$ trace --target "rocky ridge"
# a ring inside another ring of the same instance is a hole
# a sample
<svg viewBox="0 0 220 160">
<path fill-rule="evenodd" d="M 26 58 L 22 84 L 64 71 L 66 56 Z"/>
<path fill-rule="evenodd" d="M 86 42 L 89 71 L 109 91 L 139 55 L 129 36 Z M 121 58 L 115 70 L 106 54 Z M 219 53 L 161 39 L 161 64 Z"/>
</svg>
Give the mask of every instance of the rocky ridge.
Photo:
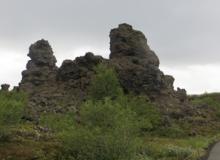
<svg viewBox="0 0 220 160">
<path fill-rule="evenodd" d="M 74 60 L 65 60 L 59 68 L 56 65 L 56 59 L 49 43 L 45 40 L 40 40 L 30 46 L 28 55 L 31 60 L 27 63 L 26 70 L 22 72 L 22 79 L 18 89 L 29 93 L 29 97 L 27 115 L 31 118 L 37 118 L 40 113 L 45 112 L 64 112 L 67 110 L 73 110 L 77 112 L 79 104 L 86 98 L 88 87 L 95 73 L 93 68 L 98 64 L 103 63 L 107 64 L 115 68 L 121 85 L 126 93 L 131 92 L 138 95 L 143 94 L 148 96 L 151 100 L 153 102 L 158 105 L 161 110 L 167 114 L 182 114 L 183 111 L 191 108 L 187 101 L 186 91 L 183 89 L 174 90 L 173 84 L 174 80 L 172 76 L 164 74 L 159 68 L 159 59 L 155 53 L 150 48 L 147 43 L 147 39 L 142 32 L 133 29 L 131 25 L 125 24 L 121 24 L 116 28 L 111 30 L 110 35 L 110 59 L 105 59 L 100 56 L 96 56 L 90 52 L 86 53 L 85 56 L 78 57 Z"/>
</svg>

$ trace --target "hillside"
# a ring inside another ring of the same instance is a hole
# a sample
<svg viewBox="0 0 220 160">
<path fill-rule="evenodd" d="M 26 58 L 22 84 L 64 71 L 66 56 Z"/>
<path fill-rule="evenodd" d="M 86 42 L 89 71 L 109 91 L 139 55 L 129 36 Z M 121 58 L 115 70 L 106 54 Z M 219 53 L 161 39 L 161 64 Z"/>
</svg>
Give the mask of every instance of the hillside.
<svg viewBox="0 0 220 160">
<path fill-rule="evenodd" d="M 110 55 L 108 60 L 89 52 L 73 60 L 65 60 L 60 67 L 56 67 L 56 57 L 48 41 L 42 39 L 30 46 L 28 55 L 30 59 L 26 66 L 26 70 L 22 72 L 22 79 L 19 85 L 9 92 L 9 85 L 3 84 L 0 93 L 0 159 L 11 160 L 100 160 L 197 160 L 205 156 L 208 146 L 220 139 L 220 94 L 216 93 L 197 96 L 187 96 L 186 90 L 178 87 L 176 91 L 173 86 L 174 78 L 169 75 L 165 75 L 159 68 L 160 62 L 156 54 L 151 50 L 143 33 L 134 29 L 129 24 L 121 24 L 116 28 L 110 31 Z"/>
</svg>

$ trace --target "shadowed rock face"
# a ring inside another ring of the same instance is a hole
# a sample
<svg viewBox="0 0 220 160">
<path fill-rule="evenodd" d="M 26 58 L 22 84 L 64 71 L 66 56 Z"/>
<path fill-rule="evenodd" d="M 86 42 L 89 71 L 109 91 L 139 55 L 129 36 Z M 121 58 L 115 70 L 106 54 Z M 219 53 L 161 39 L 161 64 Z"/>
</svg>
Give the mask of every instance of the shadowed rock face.
<svg viewBox="0 0 220 160">
<path fill-rule="evenodd" d="M 30 50 L 28 55 L 31 59 L 32 61 L 30 62 L 32 62 L 36 65 L 43 66 L 47 66 L 53 68 L 54 68 L 57 61 L 56 60 L 55 55 L 54 57 L 52 49 L 51 47 L 48 41 L 47 41 L 43 39 L 39 41 L 38 41 L 35 43 L 31 45 L 29 50 Z"/>
<path fill-rule="evenodd" d="M 102 62 L 103 58 L 100 56 L 96 56 L 92 53 L 88 53 L 84 56 L 78 57 L 74 60 L 65 60 L 62 64 L 60 68 L 56 68 L 56 59 L 54 55 L 51 47 L 47 41 L 42 39 L 31 45 L 29 51 L 28 55 L 31 60 L 29 60 L 26 66 L 26 70 L 22 72 L 22 79 L 19 86 L 19 89 L 28 93 L 29 97 L 28 106 L 26 110 L 27 116 L 25 116 L 29 119 L 38 119 L 39 114 L 43 112 L 64 112 L 68 110 L 76 110 L 76 106 L 86 97 L 86 90 L 89 84 L 94 73 L 94 68 L 97 64 Z"/>
<path fill-rule="evenodd" d="M 100 56 L 94 56 L 94 54 L 90 52 L 89 52 L 84 55 L 86 56 L 81 57 L 77 57 L 74 61 L 70 60 L 65 60 L 62 64 L 60 68 L 59 67 L 58 77 L 61 81 L 72 80 L 77 80 L 84 77 L 89 77 L 87 76 L 91 73 L 88 72 L 93 72 L 94 66 L 95 66 L 100 63 L 103 62 L 104 59 Z"/>
<path fill-rule="evenodd" d="M 96 56 L 92 53 L 88 52 L 85 56 L 78 57 L 74 60 L 65 60 L 62 64 L 60 68 L 56 67 L 56 59 L 53 53 L 53 51 L 48 41 L 42 39 L 31 45 L 28 54 L 31 60 L 27 63 L 26 70 L 22 72 L 22 79 L 18 89 L 29 93 L 29 98 L 27 112 L 28 118 L 37 119 L 40 113 L 45 112 L 64 112 L 68 110 L 77 111 L 77 108 L 82 101 L 86 99 L 88 86 L 91 82 L 93 77 L 95 74 L 94 67 L 101 63 L 107 64 L 115 68 L 118 74 L 118 77 L 125 92 L 131 92 L 137 94 L 144 94 L 149 96 L 153 100 L 164 108 L 181 108 L 183 102 L 185 102 L 186 94 L 184 90 L 174 91 L 173 87 L 174 77 L 165 75 L 159 68 L 159 60 L 155 53 L 151 50 L 143 33 L 133 29 L 129 24 L 121 24 L 116 28 L 111 30 L 110 35 L 110 48 L 111 52 L 109 60 L 105 59 L 100 56 Z"/>
<path fill-rule="evenodd" d="M 159 69 L 159 60 L 155 53 L 151 50 L 147 43 L 147 40 L 142 32 L 133 29 L 131 25 L 125 24 L 121 24 L 116 28 L 111 30 L 110 37 L 110 48 L 111 52 L 110 56 L 110 60 L 114 65 L 119 75 L 120 81 L 123 87 L 126 91 L 133 92 L 138 94 L 143 93 L 152 96 L 152 93 L 157 94 L 168 92 L 173 92 L 173 84 L 174 78 L 170 76 L 165 76 Z"/>
<path fill-rule="evenodd" d="M 38 89 L 44 87 L 48 87 L 55 81 L 57 69 L 56 64 L 56 59 L 54 55 L 51 47 L 48 42 L 48 41 L 42 39 L 38 41 L 30 46 L 28 55 L 31 59 L 27 64 L 26 66 L 27 70 L 23 71 L 22 74 L 22 80 L 20 84 L 20 88 L 23 90 L 27 91 L 29 93 L 33 93 L 37 92 Z"/>
<path fill-rule="evenodd" d="M 130 59 L 134 61 L 138 61 L 137 63 L 145 64 L 148 65 L 150 64 L 154 66 L 159 66 L 159 60 L 155 53 L 150 49 L 147 43 L 147 40 L 142 32 L 133 29 L 131 25 L 125 24 L 120 24 L 118 28 L 112 29 L 110 33 L 110 51 L 111 49 L 110 59 L 116 58 L 120 58 L 124 57 Z"/>
</svg>

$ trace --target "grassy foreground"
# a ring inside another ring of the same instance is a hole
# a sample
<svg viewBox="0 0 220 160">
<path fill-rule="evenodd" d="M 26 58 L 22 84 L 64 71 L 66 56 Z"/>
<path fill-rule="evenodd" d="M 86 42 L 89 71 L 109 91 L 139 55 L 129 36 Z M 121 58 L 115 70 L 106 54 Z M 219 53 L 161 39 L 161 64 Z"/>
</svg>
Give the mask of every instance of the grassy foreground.
<svg viewBox="0 0 220 160">
<path fill-rule="evenodd" d="M 38 123 L 22 120 L 26 104 L 26 97 L 24 93 L 10 92 L 0 92 L 0 160 L 96 160 L 197 160 L 206 154 L 207 147 L 214 142 L 220 140 L 220 135 L 218 135 L 219 127 L 208 128 L 209 132 L 193 135 L 187 135 L 189 128 L 186 131 L 182 125 L 174 121 L 169 127 L 164 127 L 164 121 L 163 117 L 154 105 L 150 103 L 147 97 L 143 96 L 124 95 L 116 76 L 113 70 L 104 66 L 100 66 L 96 69 L 97 73 L 89 90 L 87 101 L 82 104 L 78 113 L 55 114 L 49 113 L 42 114 Z M 205 94 L 207 95 L 189 97 L 194 105 L 207 105 L 216 110 L 216 117 L 220 116 L 220 94 Z M 201 124 L 201 130 L 204 130 Z"/>
</svg>

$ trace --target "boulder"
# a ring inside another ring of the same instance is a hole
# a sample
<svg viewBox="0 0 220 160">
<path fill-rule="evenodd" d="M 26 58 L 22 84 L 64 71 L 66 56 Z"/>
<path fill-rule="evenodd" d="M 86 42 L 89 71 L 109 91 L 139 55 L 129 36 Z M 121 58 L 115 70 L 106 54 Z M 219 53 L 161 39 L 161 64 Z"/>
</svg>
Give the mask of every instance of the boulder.
<svg viewBox="0 0 220 160">
<path fill-rule="evenodd" d="M 177 98 L 182 102 L 186 101 L 188 98 L 187 97 L 187 93 L 185 89 L 182 89 L 178 87 L 176 93 Z"/>
<path fill-rule="evenodd" d="M 1 87 L 1 91 L 3 91 L 8 92 L 10 87 L 10 85 L 8 84 L 2 84 Z"/>
</svg>

